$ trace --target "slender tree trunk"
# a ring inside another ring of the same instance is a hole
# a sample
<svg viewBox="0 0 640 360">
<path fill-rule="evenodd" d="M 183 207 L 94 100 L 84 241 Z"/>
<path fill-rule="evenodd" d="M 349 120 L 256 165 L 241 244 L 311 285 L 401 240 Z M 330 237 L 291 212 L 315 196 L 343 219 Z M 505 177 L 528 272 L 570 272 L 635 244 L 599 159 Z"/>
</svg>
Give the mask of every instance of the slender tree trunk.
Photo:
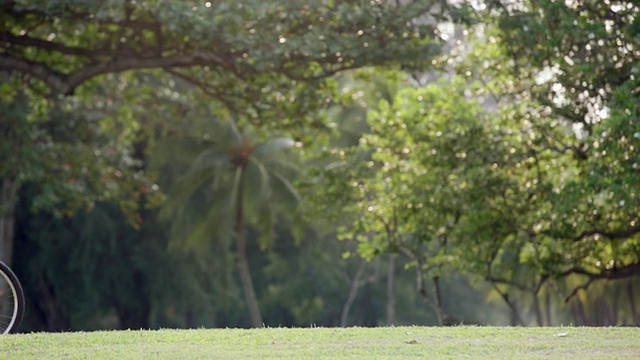
<svg viewBox="0 0 640 360">
<path fill-rule="evenodd" d="M 359 288 L 364 284 L 361 280 L 364 273 L 366 267 L 366 263 L 362 260 L 351 284 L 349 293 L 346 301 L 341 312 L 340 327 L 346 327 L 348 323 L 348 315 L 357 295 Z"/>
<path fill-rule="evenodd" d="M 629 302 L 630 309 L 632 317 L 632 323 L 629 325 L 636 325 L 636 326 L 640 325 L 640 315 L 636 306 L 633 283 L 636 280 L 632 279 L 628 281 L 627 286 L 627 294 Z"/>
<path fill-rule="evenodd" d="M 238 269 L 242 284 L 245 297 L 246 304 L 248 308 L 250 316 L 251 326 L 257 328 L 263 326 L 263 322 L 251 276 L 246 250 L 246 244 L 244 223 L 243 198 L 242 186 L 239 185 L 236 203 L 235 225 L 237 254 L 237 261 Z"/>
<path fill-rule="evenodd" d="M 613 304 L 611 308 L 611 314 L 610 312 L 612 322 L 611 326 L 617 326 L 619 325 L 620 301 L 621 301 L 623 288 L 619 285 L 619 281 L 612 285 L 614 286 L 614 296 L 612 300 Z"/>
<path fill-rule="evenodd" d="M 542 311 L 540 304 L 539 297 L 537 293 L 533 293 L 533 302 L 536 319 L 536 322 L 538 326 L 543 326 L 544 324 L 543 316 Z"/>
<path fill-rule="evenodd" d="M 545 292 L 545 304 L 546 324 L 548 326 L 552 326 L 553 322 L 552 315 L 552 310 L 551 312 L 552 307 L 551 294 L 549 290 L 548 290 L 546 291 Z"/>
<path fill-rule="evenodd" d="M 592 324 L 590 322 L 586 315 L 582 301 L 578 298 L 576 298 L 573 303 L 573 307 L 574 319 L 576 323 L 577 326 L 587 326 Z"/>
<path fill-rule="evenodd" d="M 0 247 L 0 260 L 9 266 L 11 266 L 13 251 L 14 229 L 15 218 L 14 217 L 14 212 L 17 199 L 17 185 L 15 180 L 6 178 L 0 180 Z"/>
<path fill-rule="evenodd" d="M 438 326 L 443 326 L 445 318 L 443 310 L 441 306 L 441 302 L 439 299 L 433 300 L 427 292 L 424 282 L 424 278 L 426 275 L 423 268 L 424 262 L 420 257 L 415 254 L 409 249 L 400 245 L 398 249 L 410 259 L 416 262 L 415 270 L 416 272 L 416 289 L 419 295 L 422 299 L 435 313 Z M 440 295 L 439 283 L 433 282 L 436 287 L 436 297 L 437 299 Z"/>
<path fill-rule="evenodd" d="M 510 310 L 510 326 L 523 326 L 524 322 L 520 316 L 518 310 L 517 304 L 512 300 L 506 292 L 501 291 L 497 284 L 491 281 L 491 284 L 495 291 L 499 294 Z"/>
<path fill-rule="evenodd" d="M 439 326 L 449 325 L 449 318 L 445 311 L 443 307 L 442 298 L 442 294 L 440 285 L 439 276 L 432 277 L 432 279 L 434 286 L 435 297 L 436 305 L 436 313 L 438 321 Z"/>
<path fill-rule="evenodd" d="M 510 326 L 519 326 L 523 325 L 521 320 L 517 312 L 512 308 L 510 312 Z"/>
<path fill-rule="evenodd" d="M 606 318 L 605 309 L 601 306 L 601 299 L 600 297 L 593 301 L 593 302 L 591 306 L 593 309 L 592 311 L 593 315 L 593 324 L 591 325 L 598 326 L 604 326 L 604 319 Z"/>
<path fill-rule="evenodd" d="M 387 302 L 386 309 L 387 325 L 394 325 L 397 323 L 396 302 L 396 293 L 395 289 L 396 285 L 396 265 L 398 254 L 390 254 L 387 282 Z"/>
<path fill-rule="evenodd" d="M 609 300 L 604 295 L 599 301 L 600 305 L 602 309 L 603 319 L 602 326 L 615 326 L 617 323 L 617 315 L 616 317 L 617 309 L 617 304 L 618 298 L 614 296 L 613 299 Z"/>
<path fill-rule="evenodd" d="M 437 299 L 439 296 L 439 283 L 436 287 L 435 292 L 436 299 L 434 301 L 428 294 L 424 284 L 424 275 L 422 268 L 422 261 L 416 257 L 411 257 L 415 260 L 417 260 L 416 269 L 416 288 L 420 296 L 427 305 L 432 308 L 436 316 L 438 326 L 444 326 L 444 315 L 443 310 L 440 305 L 440 301 Z"/>
</svg>

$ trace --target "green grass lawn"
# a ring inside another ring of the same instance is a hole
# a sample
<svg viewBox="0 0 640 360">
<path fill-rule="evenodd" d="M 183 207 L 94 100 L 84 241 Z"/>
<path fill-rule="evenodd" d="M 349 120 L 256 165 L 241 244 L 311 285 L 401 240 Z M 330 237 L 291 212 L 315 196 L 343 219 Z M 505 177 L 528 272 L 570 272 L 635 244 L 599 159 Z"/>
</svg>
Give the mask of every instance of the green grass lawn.
<svg viewBox="0 0 640 360">
<path fill-rule="evenodd" d="M 603 358 L 616 359 L 627 358 L 640 359 L 640 328 L 576 328 L 572 327 L 548 328 L 473 327 L 453 327 L 317 328 L 220 329 L 139 331 L 122 331 L 20 334 L 0 336 L 0 359 L 245 359 L 292 358 L 296 359 L 343 358 L 384 359 L 397 358 L 443 359 L 450 358 L 499 359 L 586 359 Z"/>
</svg>

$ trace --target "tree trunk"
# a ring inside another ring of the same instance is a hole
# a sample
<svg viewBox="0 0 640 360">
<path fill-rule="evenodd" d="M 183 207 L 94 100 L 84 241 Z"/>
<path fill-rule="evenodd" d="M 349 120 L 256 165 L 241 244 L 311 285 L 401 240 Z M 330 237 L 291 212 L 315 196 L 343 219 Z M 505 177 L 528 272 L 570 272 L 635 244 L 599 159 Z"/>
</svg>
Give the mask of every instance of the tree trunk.
<svg viewBox="0 0 640 360">
<path fill-rule="evenodd" d="M 546 325 L 548 326 L 552 326 L 553 322 L 552 315 L 552 310 L 551 312 L 552 307 L 551 294 L 549 290 L 545 291 L 545 305 L 546 321 Z"/>
<path fill-rule="evenodd" d="M 436 314 L 439 326 L 449 325 L 449 318 L 446 312 L 443 307 L 442 296 L 439 278 L 439 275 L 432 278 L 434 286 L 435 297 L 436 305 Z"/>
<path fill-rule="evenodd" d="M 622 286 L 618 285 L 621 282 L 617 282 L 613 284 L 614 290 L 614 295 L 611 301 L 612 303 L 610 315 L 611 317 L 611 326 L 619 326 L 620 302 L 622 298 L 622 290 L 623 292 Z"/>
<path fill-rule="evenodd" d="M 444 326 L 444 320 L 443 311 L 437 298 L 439 295 L 439 283 L 435 291 L 435 300 L 431 299 L 425 287 L 424 282 L 424 274 L 422 269 L 423 263 L 418 257 L 412 256 L 410 257 L 417 261 L 416 268 L 416 288 L 419 295 L 422 299 L 435 313 L 438 326 Z"/>
<path fill-rule="evenodd" d="M 593 316 L 593 321 L 592 325 L 595 326 L 605 326 L 605 321 L 606 317 L 605 310 L 603 306 L 601 306 L 602 302 L 600 297 L 598 297 L 593 302 L 591 306 L 593 308 L 592 312 Z"/>
<path fill-rule="evenodd" d="M 423 268 L 424 262 L 420 257 L 413 253 L 413 251 L 403 246 L 398 246 L 398 249 L 410 259 L 416 262 L 415 268 L 416 276 L 416 289 L 419 295 L 422 299 L 434 312 L 439 326 L 444 326 L 444 318 L 443 309 L 440 307 L 441 303 L 437 298 L 435 301 L 431 299 L 424 285 L 424 278 L 426 275 Z M 439 283 L 433 283 L 436 285 L 435 294 L 436 298 L 440 296 Z"/>
<path fill-rule="evenodd" d="M 242 185 L 240 184 L 238 188 L 238 192 L 236 200 L 235 229 L 237 253 L 237 261 L 238 269 L 241 280 L 246 303 L 250 316 L 251 326 L 256 328 L 263 327 L 263 322 L 262 317 L 257 300 L 249 266 L 246 250 L 246 244 L 244 224 L 243 199 Z"/>
<path fill-rule="evenodd" d="M 538 293 L 533 293 L 533 303 L 537 326 L 544 326 L 544 323 L 542 311 L 540 304 Z"/>
<path fill-rule="evenodd" d="M 517 310 L 515 310 L 515 307 L 510 306 L 511 309 L 510 314 L 510 326 L 519 326 L 523 325 L 523 323 L 517 312 Z"/>
<path fill-rule="evenodd" d="M 5 178 L 1 180 L 0 197 L 0 260 L 11 267 L 13 252 L 14 222 L 15 224 L 14 212 L 17 199 L 17 185 L 15 180 Z"/>
<path fill-rule="evenodd" d="M 364 284 L 361 280 L 364 273 L 366 266 L 366 262 L 362 260 L 351 284 L 349 293 L 346 301 L 344 305 L 341 313 L 340 324 L 341 327 L 346 327 L 348 324 L 348 315 L 357 295 L 359 288 Z"/>
<path fill-rule="evenodd" d="M 387 282 L 387 300 L 386 309 L 387 325 L 394 325 L 397 323 L 396 302 L 396 293 L 395 289 L 396 285 L 396 265 L 398 254 L 390 254 Z"/>
<path fill-rule="evenodd" d="M 577 326 L 586 326 L 591 325 L 585 313 L 585 311 L 582 302 L 579 298 L 576 298 L 573 302 L 572 308 L 573 310 L 573 314 L 576 327 Z"/>
<path fill-rule="evenodd" d="M 632 279 L 628 281 L 627 286 L 627 294 L 629 302 L 630 309 L 632 317 L 632 323 L 628 325 L 640 326 L 640 315 L 636 306 L 635 298 L 634 293 L 634 289 L 633 282 L 636 280 Z"/>
<path fill-rule="evenodd" d="M 522 319 L 519 314 L 517 304 L 509 296 L 506 292 L 501 291 L 497 284 L 494 282 L 490 282 L 493 288 L 501 297 L 510 310 L 510 326 L 520 326 L 524 325 L 524 321 Z"/>
</svg>

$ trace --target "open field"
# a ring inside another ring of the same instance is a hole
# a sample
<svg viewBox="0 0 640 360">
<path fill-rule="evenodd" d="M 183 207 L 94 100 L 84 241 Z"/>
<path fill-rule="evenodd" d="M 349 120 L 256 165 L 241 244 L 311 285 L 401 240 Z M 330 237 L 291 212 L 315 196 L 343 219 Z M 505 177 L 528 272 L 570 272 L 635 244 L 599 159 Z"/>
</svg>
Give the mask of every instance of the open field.
<svg viewBox="0 0 640 360">
<path fill-rule="evenodd" d="M 542 328 L 478 327 L 459 326 L 442 328 L 428 327 L 343 328 L 300 328 L 234 329 L 84 332 L 66 333 L 40 333 L 0 336 L 0 359 L 242 359 L 289 358 L 293 359 L 344 358 L 388 359 L 397 358 L 444 359 L 448 358 L 515 359 L 537 359 L 542 358 L 565 359 L 603 359 L 640 358 L 640 328 L 584 328 L 564 327 Z"/>
</svg>

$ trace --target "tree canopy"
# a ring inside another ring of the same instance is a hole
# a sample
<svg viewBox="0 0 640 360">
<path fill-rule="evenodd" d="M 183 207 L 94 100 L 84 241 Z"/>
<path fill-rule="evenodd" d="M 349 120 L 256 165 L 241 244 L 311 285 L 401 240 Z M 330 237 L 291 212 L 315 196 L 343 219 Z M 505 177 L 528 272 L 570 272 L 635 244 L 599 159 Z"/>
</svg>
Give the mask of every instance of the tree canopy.
<svg viewBox="0 0 640 360">
<path fill-rule="evenodd" d="M 324 172 L 325 196 L 345 205 L 348 214 L 343 236 L 360 241 L 361 254 L 371 256 L 386 252 L 404 252 L 417 268 L 418 289 L 433 290 L 429 303 L 439 310 L 437 276 L 459 270 L 490 282 L 514 312 L 517 322 L 523 322 L 513 299 L 514 291 L 532 294 L 539 324 L 543 322 L 537 298 L 549 287 L 565 301 L 572 300 L 599 279 L 624 279 L 638 277 L 637 140 L 635 56 L 637 6 L 631 3 L 531 1 L 518 3 L 491 1 L 476 4 L 472 25 L 454 37 L 450 51 L 433 62 L 445 80 L 432 84 L 433 74 L 419 76 L 395 97 L 362 101 L 368 124 L 358 142 L 339 146 L 324 154 L 336 160 Z M 355 98 L 373 90 L 354 85 L 348 92 Z M 422 282 L 429 280 L 433 282 L 430 288 Z"/>
<path fill-rule="evenodd" d="M 432 26 L 424 17 L 444 16 L 444 2 L 411 2 L 404 4 L 382 1 L 317 1 L 246 1 L 241 3 L 221 0 L 204 2 L 186 1 L 106 1 L 97 3 L 92 1 L 4 1 L 2 5 L 3 27 L 2 31 L 3 51 L 0 61 L 0 69 L 24 75 L 42 82 L 55 94 L 71 95 L 78 86 L 100 75 L 138 69 L 156 68 L 169 70 L 196 67 L 223 77 L 250 79 L 259 74 L 283 74 L 291 80 L 311 80 L 325 77 L 342 70 L 364 66 L 400 61 L 407 66 L 417 66 L 438 48 L 432 40 Z"/>
<path fill-rule="evenodd" d="M 166 1 L 0 0 L 0 135 L 2 202 L 0 210 L 0 260 L 10 258 L 15 234 L 21 272 L 35 301 L 38 327 L 63 328 L 76 321 L 93 326 L 89 314 L 117 318 L 119 327 L 175 325 L 252 326 L 307 323 L 322 316 L 324 325 L 395 323 L 402 310 L 412 309 L 420 320 L 443 325 L 477 318 L 452 298 L 478 296 L 478 306 L 504 306 L 502 321 L 514 324 L 628 324 L 640 321 L 635 301 L 640 267 L 638 71 L 640 9 L 634 1 L 448 1 L 334 0 L 310 1 Z M 117 295 L 109 297 L 107 285 L 90 284 L 105 279 L 111 283 L 125 276 Z M 120 260 L 102 277 L 98 266 L 116 254 Z M 166 290 L 184 278 L 185 299 Z M 154 278 L 153 267 L 162 263 L 169 282 Z M 63 260 L 76 241 L 79 259 Z M 66 276 L 77 278 L 83 286 L 68 286 Z"/>
</svg>

